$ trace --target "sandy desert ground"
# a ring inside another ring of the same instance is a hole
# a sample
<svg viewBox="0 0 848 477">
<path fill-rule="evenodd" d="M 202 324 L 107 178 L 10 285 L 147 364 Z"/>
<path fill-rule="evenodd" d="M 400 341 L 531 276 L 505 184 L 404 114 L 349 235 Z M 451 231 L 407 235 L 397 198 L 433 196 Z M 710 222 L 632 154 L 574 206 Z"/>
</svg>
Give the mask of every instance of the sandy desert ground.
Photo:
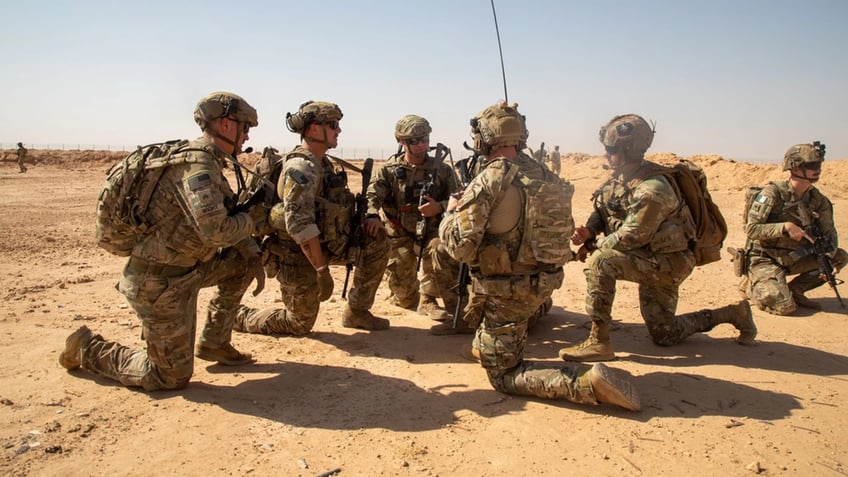
<svg viewBox="0 0 848 477">
<path fill-rule="evenodd" d="M 314 476 L 338 469 L 343 476 L 690 475 L 843 475 L 848 473 L 848 418 L 843 400 L 848 394 L 848 316 L 827 286 L 809 293 L 825 310 L 786 318 L 755 311 L 760 336 L 754 346 L 737 346 L 734 329 L 726 324 L 669 349 L 652 345 L 639 314 L 635 286 L 621 283 L 613 312 L 623 325 L 612 337 L 619 358 L 608 365 L 633 380 L 641 394 L 644 410 L 636 414 L 607 406 L 586 406 L 503 395 L 491 389 L 479 364 L 462 359 L 459 351 L 469 336 L 434 337 L 426 333 L 432 321 L 388 304 L 386 287 L 380 289 L 374 312 L 391 319 L 392 329 L 374 334 L 340 327 L 342 268 L 335 267 L 336 293 L 323 307 L 313 334 L 300 338 L 235 334 L 234 345 L 258 357 L 256 364 L 231 368 L 197 360 L 193 380 L 185 390 L 149 393 L 124 388 L 81 371 L 68 372 L 56 362 L 67 335 L 82 324 L 125 344 L 141 346 L 139 323 L 114 286 L 125 261 L 96 248 L 93 239 L 94 204 L 106 168 L 121 154 L 95 151 L 31 151 L 29 173 L 20 174 L 9 150 L 0 164 L 0 288 L 4 296 L 0 319 L 0 413 L 1 475 L 257 475 Z M 557 349 L 585 338 L 584 283 L 580 262 L 566 265 L 566 282 L 554 296 L 554 310 L 530 333 L 526 358 L 557 362 Z M 746 187 L 785 177 L 776 164 L 748 164 L 711 155 L 692 158 L 706 169 L 713 195 L 730 223 L 729 246 L 742 245 L 741 212 Z M 721 306 L 737 299 L 736 279 L 726 253 L 723 261 L 696 269 L 682 289 L 680 312 Z M 566 156 L 562 175 L 575 183 L 575 220 L 580 224 L 589 214 L 591 193 L 604 177 L 601 158 L 575 154 Z M 834 201 L 838 226 L 848 234 L 848 160 L 826 161 L 820 187 Z M 262 295 L 244 299 L 254 306 L 275 305 L 279 292 L 271 281 Z M 202 319 L 211 290 L 203 290 L 199 315 Z"/>
</svg>

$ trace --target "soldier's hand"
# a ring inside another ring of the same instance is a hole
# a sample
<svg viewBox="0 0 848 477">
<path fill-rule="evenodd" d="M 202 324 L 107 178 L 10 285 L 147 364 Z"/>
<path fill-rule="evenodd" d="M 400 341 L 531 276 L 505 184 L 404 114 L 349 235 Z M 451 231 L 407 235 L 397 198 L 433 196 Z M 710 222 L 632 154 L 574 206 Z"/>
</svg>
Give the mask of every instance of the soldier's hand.
<svg viewBox="0 0 848 477">
<path fill-rule="evenodd" d="M 576 245 L 581 245 L 593 237 L 593 233 L 590 229 L 583 225 L 576 227 L 571 238 L 572 243 Z"/>
<path fill-rule="evenodd" d="M 792 239 L 799 242 L 803 239 L 807 240 L 811 243 L 815 243 L 815 239 L 810 236 L 803 228 L 792 222 L 786 222 L 784 225 L 784 229 L 788 236 Z"/>
<path fill-rule="evenodd" d="M 259 255 L 255 255 L 248 260 L 247 269 L 248 267 L 248 273 L 256 280 L 257 284 L 252 294 L 256 296 L 260 294 L 264 288 L 266 277 L 262 259 Z"/>
<path fill-rule="evenodd" d="M 419 206 L 418 210 L 423 217 L 432 217 L 437 215 L 442 212 L 441 204 L 428 195 L 424 197 L 425 203 Z"/>
<path fill-rule="evenodd" d="M 385 235 L 385 227 L 383 223 L 379 218 L 372 217 L 365 220 L 364 225 L 365 230 L 368 235 L 372 237 L 378 237 L 382 234 Z"/>
<path fill-rule="evenodd" d="M 328 300 L 332 295 L 334 287 L 334 282 L 329 270 L 329 267 L 325 265 L 322 270 L 317 272 L 319 299 L 322 302 Z"/>
</svg>

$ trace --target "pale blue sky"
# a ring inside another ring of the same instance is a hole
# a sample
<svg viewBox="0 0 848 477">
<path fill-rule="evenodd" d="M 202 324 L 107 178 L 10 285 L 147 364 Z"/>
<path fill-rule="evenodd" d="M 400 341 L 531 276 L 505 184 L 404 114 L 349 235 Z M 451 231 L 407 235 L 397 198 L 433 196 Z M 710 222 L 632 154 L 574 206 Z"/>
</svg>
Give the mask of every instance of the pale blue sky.
<svg viewBox="0 0 848 477">
<path fill-rule="evenodd" d="M 453 148 L 455 158 L 465 155 L 459 145 L 468 138 L 468 120 L 483 108 L 505 97 L 490 0 L 254 1 L 14 1 L 4 0 L 0 47 L 0 84 L 6 100 L 0 111 L 0 143 L 91 145 L 132 145 L 199 135 L 191 117 L 196 100 L 214 90 L 230 90 L 243 96 L 259 110 L 260 126 L 252 131 L 250 145 L 292 148 L 298 138 L 284 128 L 284 115 L 307 99 L 336 101 L 345 113 L 337 154 L 382 157 L 394 150 L 393 126 L 402 115 L 416 113 L 428 118 L 434 129 L 431 143 L 442 142 Z M 560 144 L 562 151 L 598 153 L 597 129 L 615 114 L 634 112 L 657 122 L 657 134 L 652 151 L 688 155 L 711 152 L 739 160 L 778 161 L 791 144 L 821 140 L 828 145 L 828 159 L 848 158 L 848 53 L 848 0 L 575 1 L 561 0 L 495 1 L 503 47 L 509 97 L 527 117 L 531 146 Z"/>
</svg>

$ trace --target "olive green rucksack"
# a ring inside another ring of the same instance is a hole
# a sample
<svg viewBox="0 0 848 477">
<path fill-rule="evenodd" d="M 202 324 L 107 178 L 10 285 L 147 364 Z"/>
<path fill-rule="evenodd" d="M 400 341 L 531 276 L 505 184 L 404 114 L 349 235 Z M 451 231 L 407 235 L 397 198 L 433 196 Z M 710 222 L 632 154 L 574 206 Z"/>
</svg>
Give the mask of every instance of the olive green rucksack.
<svg viewBox="0 0 848 477">
<path fill-rule="evenodd" d="M 107 170 L 106 180 L 97 200 L 96 228 L 95 233 L 98 246 L 115 255 L 122 256 L 129 256 L 135 244 L 150 231 L 151 226 L 145 218 L 145 213 L 157 184 L 167 166 L 184 162 L 185 155 L 180 155 L 181 160 L 172 157 L 177 153 L 200 149 L 188 148 L 189 140 L 173 140 L 140 147 Z"/>
</svg>

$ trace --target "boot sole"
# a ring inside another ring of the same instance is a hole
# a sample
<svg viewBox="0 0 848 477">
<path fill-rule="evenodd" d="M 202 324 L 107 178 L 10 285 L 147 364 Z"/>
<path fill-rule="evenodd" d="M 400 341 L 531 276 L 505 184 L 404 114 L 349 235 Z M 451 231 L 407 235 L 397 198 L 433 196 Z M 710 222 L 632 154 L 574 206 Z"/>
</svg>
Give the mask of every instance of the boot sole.
<svg viewBox="0 0 848 477">
<path fill-rule="evenodd" d="M 68 337 L 66 340 L 65 348 L 59 356 L 58 360 L 61 366 L 62 366 L 68 370 L 73 370 L 78 368 L 82 365 L 79 359 L 80 349 L 87 334 L 90 340 L 93 334 L 86 326 L 82 326 Z M 73 342 L 72 350 L 71 348 L 72 354 L 68 353 L 68 348 Z"/>
<path fill-rule="evenodd" d="M 590 371 L 589 382 L 596 399 L 601 402 L 618 406 L 633 412 L 637 412 L 641 410 L 641 403 L 637 392 L 634 386 L 629 382 L 615 377 L 611 370 L 603 364 L 599 363 L 594 365 Z"/>
</svg>

